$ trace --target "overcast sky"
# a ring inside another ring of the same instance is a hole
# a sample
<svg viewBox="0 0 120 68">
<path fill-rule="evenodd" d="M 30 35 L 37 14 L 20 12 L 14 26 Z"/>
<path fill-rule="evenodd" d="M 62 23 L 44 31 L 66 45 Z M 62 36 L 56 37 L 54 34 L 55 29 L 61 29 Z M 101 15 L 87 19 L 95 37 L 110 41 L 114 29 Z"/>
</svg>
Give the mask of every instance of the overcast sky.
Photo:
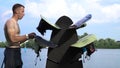
<svg viewBox="0 0 120 68">
<path fill-rule="evenodd" d="M 81 29 L 77 29 L 78 35 L 81 35 L 86 32 L 86 33 L 91 34 L 95 34 L 98 39 L 103 38 L 111 38 L 116 40 L 120 40 L 120 1 L 118 0 L 11 0 L 3 1 L 5 0 L 0 0 L 0 20 L 0 37 L 0 41 L 5 41 L 3 28 L 5 21 L 11 17 L 12 16 L 12 12 L 11 9 L 13 5 L 13 4 L 18 3 L 23 4 L 25 7 L 25 14 L 24 18 L 20 21 L 19 22 L 21 30 L 21 35 L 26 34 L 32 32 L 34 32 L 41 36 L 39 32 L 36 29 L 36 28 L 38 25 L 41 18 L 40 19 L 40 15 L 44 16 L 45 18 L 53 24 L 55 23 L 58 18 L 64 15 L 68 16 L 72 19 L 74 23 L 81 19 L 86 15 L 88 14 L 92 14 L 92 16 L 91 20 L 87 21 L 87 26 Z M 45 35 L 46 36 L 42 36 L 46 39 L 49 39 L 50 35 L 50 34 L 49 30 Z"/>
</svg>

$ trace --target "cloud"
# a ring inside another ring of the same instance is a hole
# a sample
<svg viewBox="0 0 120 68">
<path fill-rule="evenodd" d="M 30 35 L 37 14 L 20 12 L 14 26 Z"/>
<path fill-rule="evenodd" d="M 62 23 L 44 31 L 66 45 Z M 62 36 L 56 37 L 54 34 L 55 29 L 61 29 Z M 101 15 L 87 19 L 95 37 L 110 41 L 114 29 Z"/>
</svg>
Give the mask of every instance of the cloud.
<svg viewBox="0 0 120 68">
<path fill-rule="evenodd" d="M 86 3 L 90 5 L 88 8 L 90 8 L 91 12 L 93 15 L 92 22 L 99 23 L 99 24 L 102 23 L 102 24 L 105 23 L 119 23 L 120 21 L 119 22 L 120 16 L 119 14 L 120 10 L 120 3 L 115 2 L 113 3 L 109 3 L 109 6 L 107 2 L 106 4 L 108 5 L 103 5 L 102 6 L 101 1 L 104 2 L 104 0 L 94 0 L 90 1 L 86 0 Z"/>
<path fill-rule="evenodd" d="M 100 10 L 96 12 L 95 11 L 95 15 L 94 22 L 99 23 L 119 23 L 120 21 L 119 22 L 120 16 L 119 14 L 120 10 L 120 4 L 111 4 L 113 5 L 104 6 L 100 5 L 100 7 L 96 10 Z"/>
<path fill-rule="evenodd" d="M 27 12 L 28 12 L 34 17 L 40 17 L 40 14 L 48 18 L 58 18 L 60 16 L 65 15 L 69 16 L 74 20 L 78 20 L 85 16 L 86 14 L 90 13 L 94 16 L 93 17 L 91 22 L 100 23 L 108 23 L 112 21 L 112 22 L 118 20 L 120 17 L 119 13 L 120 11 L 120 4 L 113 4 L 106 6 L 102 5 L 99 0 L 94 0 L 88 1 L 90 0 L 85 0 L 80 2 L 76 1 L 76 2 L 72 0 L 49 0 L 51 1 L 47 0 L 41 0 L 41 2 L 37 2 L 33 1 L 32 2 L 28 0 L 26 1 L 26 5 L 27 9 L 26 7 Z"/>
<path fill-rule="evenodd" d="M 35 17 L 39 17 L 40 15 L 40 14 L 46 17 L 50 18 L 54 18 L 58 17 L 62 15 L 67 15 L 73 17 L 71 16 L 75 17 L 79 17 L 81 15 L 85 14 L 85 11 L 83 7 L 82 9 L 82 6 L 77 3 L 73 3 L 73 4 L 69 2 L 69 4 L 67 0 L 49 0 L 51 1 L 47 0 L 42 0 L 42 2 L 34 2 L 36 1 L 32 2 L 28 0 L 26 2 L 26 11 L 28 12 Z"/>
<path fill-rule="evenodd" d="M 25 7 L 26 7 L 25 9 L 27 14 L 28 14 L 32 17 L 36 18 L 40 18 L 40 15 L 42 15 L 49 19 L 56 19 L 61 16 L 64 15 L 66 15 L 70 17 L 70 19 L 71 17 L 73 21 L 77 21 L 79 20 L 86 15 L 90 13 L 91 15 L 92 13 L 92 18 L 90 22 L 99 23 L 107 23 L 120 22 L 120 21 L 118 21 L 120 18 L 119 11 L 120 13 L 120 4 L 118 3 L 110 3 L 109 5 L 105 5 L 101 4 L 102 1 L 102 4 L 104 0 L 90 0 L 92 1 L 86 0 L 81 1 L 67 0 L 42 0 L 38 1 L 30 0 L 25 0 Z M 7 11 L 2 14 L 2 18 L 6 20 L 7 18 L 11 13 L 11 11 L 9 10 Z"/>
<path fill-rule="evenodd" d="M 4 23 L 9 17 L 10 19 L 11 13 L 12 15 L 12 10 L 8 10 L 4 12 L 1 16 L 1 19 Z"/>
<path fill-rule="evenodd" d="M 120 14 L 119 16 L 120 10 L 120 4 L 112 4 L 114 5 L 107 6 L 102 9 L 102 11 L 105 15 L 106 17 L 104 18 L 112 19 L 116 20 L 116 19 L 120 18 Z"/>
<path fill-rule="evenodd" d="M 0 27 L 1 31 L 0 29 L 0 36 L 1 34 L 0 40 L 3 40 L 1 41 L 5 40 L 3 28 L 6 21 L 8 19 L 12 12 L 10 11 L 12 10 L 7 10 L 9 11 L 5 11 L 2 15 L 1 13 L 0 20 Z"/>
</svg>

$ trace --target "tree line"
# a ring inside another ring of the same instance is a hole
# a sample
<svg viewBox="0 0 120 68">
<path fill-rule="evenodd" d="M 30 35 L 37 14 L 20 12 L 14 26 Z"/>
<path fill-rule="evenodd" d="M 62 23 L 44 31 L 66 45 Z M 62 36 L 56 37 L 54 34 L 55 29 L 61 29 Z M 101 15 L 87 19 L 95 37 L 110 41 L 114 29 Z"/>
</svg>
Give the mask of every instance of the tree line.
<svg viewBox="0 0 120 68">
<path fill-rule="evenodd" d="M 114 41 L 116 40 L 109 38 L 105 38 L 107 39 L 100 39 L 94 42 L 95 43 L 95 47 L 98 48 L 105 48 L 118 49 L 120 48 L 120 41 Z"/>
<path fill-rule="evenodd" d="M 105 38 L 107 39 L 100 39 L 95 41 L 94 43 L 96 48 L 105 48 L 118 49 L 120 48 L 120 41 L 114 41 L 116 40 L 109 38 Z M 22 47 L 26 47 L 25 46 L 29 48 L 32 48 L 32 46 L 36 45 L 34 41 L 35 40 L 29 40 L 28 42 L 21 44 Z M 2 48 L 6 47 L 7 44 L 8 46 L 7 42 L 0 42 L 0 47 L 4 47 Z M 81 38 L 89 34 L 85 33 L 83 35 L 79 36 Z"/>
<path fill-rule="evenodd" d="M 96 48 L 100 48 L 113 49 L 120 49 L 120 41 L 114 41 L 116 40 L 109 38 L 105 38 L 107 39 L 100 39 L 95 41 L 94 43 Z M 84 34 L 79 37 L 81 38 L 85 36 L 89 34 L 85 33 Z"/>
</svg>

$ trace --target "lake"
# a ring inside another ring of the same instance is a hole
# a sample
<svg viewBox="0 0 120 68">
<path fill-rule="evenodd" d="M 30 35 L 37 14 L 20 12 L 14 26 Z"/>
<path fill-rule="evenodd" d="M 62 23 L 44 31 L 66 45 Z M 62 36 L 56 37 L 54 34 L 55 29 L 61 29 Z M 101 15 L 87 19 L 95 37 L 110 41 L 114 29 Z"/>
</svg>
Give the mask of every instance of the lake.
<svg viewBox="0 0 120 68">
<path fill-rule="evenodd" d="M 120 68 L 120 49 L 97 49 L 97 51 L 93 54 L 92 55 L 90 58 L 90 60 L 85 59 L 85 63 L 83 63 L 84 67 L 85 68 Z M 47 56 L 46 58 L 47 53 L 47 49 L 42 49 L 42 51 L 40 53 L 40 57 L 39 59 L 38 57 L 36 61 L 36 55 L 32 49 L 24 49 L 24 48 L 21 50 L 23 63 L 23 68 L 45 68 L 45 64 L 46 60 Z M 1 65 L 3 60 L 3 56 L 4 48 L 0 48 L 0 67 Z M 35 67 L 35 64 L 37 61 L 37 65 Z M 41 57 L 41 62 L 40 60 Z"/>
</svg>

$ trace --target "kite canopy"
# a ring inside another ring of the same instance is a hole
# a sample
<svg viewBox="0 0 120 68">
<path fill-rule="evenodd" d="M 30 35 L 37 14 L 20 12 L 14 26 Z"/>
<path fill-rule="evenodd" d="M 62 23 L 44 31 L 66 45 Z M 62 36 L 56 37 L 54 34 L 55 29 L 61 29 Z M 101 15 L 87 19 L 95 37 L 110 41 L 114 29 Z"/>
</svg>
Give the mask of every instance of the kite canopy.
<svg viewBox="0 0 120 68">
<path fill-rule="evenodd" d="M 86 25 L 85 22 L 89 20 L 91 17 L 91 15 L 87 15 L 89 16 L 86 16 L 81 20 L 74 24 L 73 25 L 73 21 L 70 18 L 66 16 L 62 16 L 58 19 L 54 25 L 49 22 L 42 16 L 41 15 L 41 19 L 38 27 L 37 28 L 37 29 L 43 36 L 47 29 L 48 30 L 52 30 L 51 39 L 50 37 L 50 42 L 51 42 L 56 45 L 58 45 L 54 48 L 52 48 L 48 45 L 50 44 L 45 44 L 49 46 L 48 51 L 47 59 L 46 68 L 72 68 L 76 66 L 78 66 L 75 68 L 82 68 L 82 64 L 81 64 L 82 62 L 77 60 L 82 57 L 80 56 L 82 55 L 84 51 L 83 52 L 83 48 L 87 51 L 87 55 L 90 56 L 95 50 L 94 45 L 93 43 L 96 39 L 95 35 L 89 34 L 91 35 L 88 35 L 82 38 L 79 38 L 78 34 L 77 36 L 77 31 L 76 31 L 77 29 L 85 26 Z M 49 41 L 46 42 L 42 43 L 44 42 L 39 42 L 41 44 L 48 43 Z M 71 25 L 72 26 L 74 25 L 77 27 L 72 27 L 71 29 Z M 38 38 L 38 39 L 38 41 L 42 41 L 40 40 L 39 39 L 41 39 L 42 38 Z M 76 65 L 76 61 L 78 62 Z M 40 44 L 39 46 L 41 46 Z"/>
</svg>

